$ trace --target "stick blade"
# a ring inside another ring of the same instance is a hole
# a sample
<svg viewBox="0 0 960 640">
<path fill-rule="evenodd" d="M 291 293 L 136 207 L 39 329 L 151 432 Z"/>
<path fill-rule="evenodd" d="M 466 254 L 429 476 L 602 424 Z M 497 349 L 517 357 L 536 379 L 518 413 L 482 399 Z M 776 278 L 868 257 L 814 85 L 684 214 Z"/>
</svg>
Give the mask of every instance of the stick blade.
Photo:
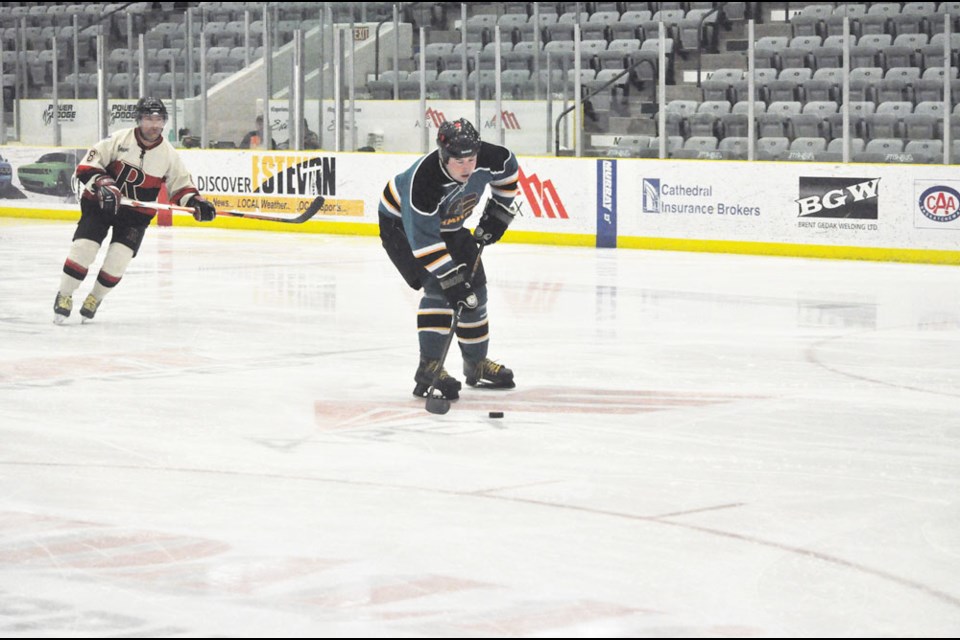
<svg viewBox="0 0 960 640">
<path fill-rule="evenodd" d="M 437 396 L 429 396 L 426 401 L 425 406 L 426 410 L 430 413 L 438 415 L 443 415 L 449 412 L 451 403 L 448 399 Z"/>
<path fill-rule="evenodd" d="M 318 196 L 307 208 L 304 213 L 301 217 L 305 220 L 310 218 L 317 214 L 321 210 L 325 203 L 325 198 L 322 196 Z"/>
</svg>

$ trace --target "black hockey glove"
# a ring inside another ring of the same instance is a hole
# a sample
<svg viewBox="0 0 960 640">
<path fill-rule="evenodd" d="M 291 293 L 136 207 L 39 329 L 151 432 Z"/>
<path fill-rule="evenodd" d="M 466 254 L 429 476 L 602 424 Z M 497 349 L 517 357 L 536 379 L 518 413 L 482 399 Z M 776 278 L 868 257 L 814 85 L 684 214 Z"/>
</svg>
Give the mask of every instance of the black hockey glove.
<svg viewBox="0 0 960 640">
<path fill-rule="evenodd" d="M 103 213 L 111 217 L 115 217 L 119 211 L 121 199 L 122 195 L 113 178 L 108 175 L 102 175 L 95 179 L 94 183 L 94 187 L 98 200 L 99 207 Z"/>
<path fill-rule="evenodd" d="M 474 233 L 474 238 L 479 242 L 486 245 L 494 244 L 501 239 L 509 225 L 513 220 L 514 214 L 503 205 L 491 197 L 487 203 Z"/>
<path fill-rule="evenodd" d="M 445 296 L 452 306 L 462 305 L 468 309 L 475 309 L 478 305 L 478 299 L 476 295 L 472 290 L 472 284 L 466 280 L 468 273 L 466 265 L 462 263 L 438 279 Z"/>
<path fill-rule="evenodd" d="M 194 219 L 200 222 L 204 222 L 213 221 L 216 216 L 216 210 L 213 204 L 206 200 L 201 195 L 193 195 L 188 201 L 187 205 L 194 208 Z"/>
</svg>

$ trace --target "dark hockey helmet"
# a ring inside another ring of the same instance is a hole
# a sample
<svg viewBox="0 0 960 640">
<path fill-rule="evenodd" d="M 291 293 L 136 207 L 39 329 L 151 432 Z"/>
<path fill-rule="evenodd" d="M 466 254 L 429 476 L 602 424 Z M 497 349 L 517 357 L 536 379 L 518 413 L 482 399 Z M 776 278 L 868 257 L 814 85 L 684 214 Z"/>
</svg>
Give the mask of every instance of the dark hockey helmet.
<svg viewBox="0 0 960 640">
<path fill-rule="evenodd" d="M 440 152 L 441 160 L 444 164 L 451 158 L 463 158 L 476 155 L 480 147 L 480 137 L 478 132 L 468 120 L 461 118 L 455 121 L 446 121 L 441 124 L 438 130 L 437 143 Z"/>
<path fill-rule="evenodd" d="M 135 113 L 136 121 L 139 123 L 142 117 L 148 115 L 161 115 L 165 120 L 169 117 L 165 106 L 160 99 L 152 97 L 143 97 L 138 100 L 135 109 Z"/>
</svg>

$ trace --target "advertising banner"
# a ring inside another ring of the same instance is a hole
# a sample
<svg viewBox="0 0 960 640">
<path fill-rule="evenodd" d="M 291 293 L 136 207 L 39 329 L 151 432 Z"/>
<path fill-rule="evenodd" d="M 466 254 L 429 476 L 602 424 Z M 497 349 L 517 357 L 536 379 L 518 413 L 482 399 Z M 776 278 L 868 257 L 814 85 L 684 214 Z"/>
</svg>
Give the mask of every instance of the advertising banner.
<svg viewBox="0 0 960 640">
<path fill-rule="evenodd" d="M 181 150 L 181 156 L 192 172 L 198 188 L 219 207 L 249 211 L 294 212 L 296 207 L 304 206 L 319 194 L 325 197 L 326 203 L 314 220 L 376 224 L 380 194 L 388 180 L 406 169 L 419 159 L 419 154 L 295 152 L 268 152 L 240 150 L 220 151 Z M 585 185 L 576 164 L 564 159 L 520 157 L 519 190 L 520 213 L 511 226 L 511 230 L 551 234 L 596 234 L 596 187 L 592 181 Z M 615 174 L 609 174 L 607 190 L 608 206 L 613 204 Z M 474 208 L 479 214 L 486 202 L 482 198 Z"/>
<path fill-rule="evenodd" d="M 597 160 L 597 238 L 596 247 L 613 248 L 617 247 L 617 161 L 608 159 Z"/>
<path fill-rule="evenodd" d="M 382 187 L 402 163 L 396 156 L 375 156 L 364 154 L 331 154 L 319 151 L 303 152 L 270 152 L 239 150 L 216 151 L 182 150 L 180 155 L 191 170 L 199 190 L 219 208 L 250 212 L 265 212 L 295 215 L 302 212 L 319 194 L 325 197 L 325 205 L 308 224 L 330 221 L 354 223 L 376 223 L 376 207 Z"/>
<path fill-rule="evenodd" d="M 620 207 L 618 235 L 622 242 L 625 237 L 885 248 L 928 249 L 958 251 L 960 238 L 949 232 L 959 229 L 960 181 L 954 179 L 956 167 L 933 165 L 834 165 L 807 163 L 629 160 L 618 160 Z"/>
<path fill-rule="evenodd" d="M 556 158 L 519 155 L 518 214 L 510 229 L 509 241 L 587 246 L 657 248 L 947 262 L 960 262 L 960 184 L 954 167 L 934 165 L 834 165 L 799 163 Z M 387 181 L 416 162 L 420 154 L 354 153 L 184 149 L 179 152 L 199 188 L 219 209 L 297 217 L 319 196 L 326 198 L 323 208 L 307 223 L 287 226 L 299 231 L 376 234 L 380 193 Z M 17 209 L 77 211 L 73 170 L 86 148 L 51 149 L 7 146 L 0 150 L 0 213 L 16 214 Z M 236 217 L 228 222 L 259 227 Z M 479 213 L 485 204 L 485 195 L 475 206 Z"/>
<path fill-rule="evenodd" d="M 79 211 L 76 198 L 77 184 L 73 176 L 78 161 L 86 152 L 87 148 L 38 148 L 7 146 L 0 148 L 0 208 L 13 207 L 74 210 Z"/>
<path fill-rule="evenodd" d="M 89 148 L 99 141 L 97 124 L 98 120 L 97 100 L 88 99 L 60 99 L 59 104 L 59 113 L 61 133 L 61 145 Z M 21 100 L 22 109 L 21 122 L 22 131 L 20 139 L 31 141 L 32 145 L 54 144 L 53 104 L 50 100 Z M 109 101 L 108 133 L 135 126 L 134 110 L 137 100 L 118 99 Z M 183 108 L 182 103 L 177 104 L 177 122 L 184 127 Z M 170 138 L 173 119 L 171 114 L 164 132 L 165 137 Z M 165 101 L 167 108 L 171 109 L 170 101 Z"/>
<path fill-rule="evenodd" d="M 956 231 L 960 231 L 960 180 L 914 180 L 914 194 L 915 204 L 913 208 L 913 220 L 915 228 Z M 954 240 L 960 243 L 960 234 Z"/>
</svg>

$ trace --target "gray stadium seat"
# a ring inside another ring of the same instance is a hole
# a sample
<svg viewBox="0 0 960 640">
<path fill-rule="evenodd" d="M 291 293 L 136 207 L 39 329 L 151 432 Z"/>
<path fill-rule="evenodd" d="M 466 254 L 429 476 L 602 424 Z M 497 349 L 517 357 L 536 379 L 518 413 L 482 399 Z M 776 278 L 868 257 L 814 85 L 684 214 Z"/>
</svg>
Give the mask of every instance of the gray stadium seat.
<svg viewBox="0 0 960 640">
<path fill-rule="evenodd" d="M 799 85 L 797 81 L 790 79 L 777 79 L 768 83 L 766 87 L 766 98 L 769 103 L 787 101 L 797 101 L 799 97 Z"/>
<path fill-rule="evenodd" d="M 797 137 L 790 145 L 786 160 L 803 161 L 812 161 L 816 160 L 815 154 L 826 151 L 826 140 L 818 137 Z"/>
<path fill-rule="evenodd" d="M 866 136 L 867 140 L 899 138 L 900 135 L 899 130 L 900 117 L 892 113 L 874 113 L 864 117 Z"/>
<path fill-rule="evenodd" d="M 684 142 L 683 149 L 706 150 L 713 150 L 717 149 L 718 143 L 718 139 L 713 136 L 692 136 Z"/>
<path fill-rule="evenodd" d="M 904 153 L 916 155 L 921 154 L 928 156 L 934 161 L 942 160 L 943 150 L 943 141 L 934 139 L 912 139 L 908 140 L 904 148 Z"/>
<path fill-rule="evenodd" d="M 747 137 L 731 136 L 720 140 L 717 149 L 725 153 L 724 154 L 733 159 L 746 159 L 748 156 L 748 141 Z"/>
<path fill-rule="evenodd" d="M 738 113 L 747 114 L 749 110 L 749 101 L 740 101 L 733 104 L 732 113 Z M 757 114 L 766 112 L 767 108 L 766 102 L 758 101 L 754 101 L 754 113 Z"/>
<path fill-rule="evenodd" d="M 789 140 L 785 137 L 762 137 L 757 142 L 757 158 L 763 160 L 778 160 L 782 159 L 787 155 L 789 148 Z"/>
<path fill-rule="evenodd" d="M 918 102 L 914 108 L 913 114 L 925 114 L 933 116 L 936 119 L 942 119 L 943 115 L 944 103 L 939 100 L 933 100 L 927 101 Z"/>
<path fill-rule="evenodd" d="M 855 137 L 850 139 L 851 154 L 859 153 L 865 151 L 865 143 L 864 139 Z M 830 141 L 827 146 L 827 151 L 830 152 L 842 153 L 844 140 L 840 136 Z"/>
<path fill-rule="evenodd" d="M 757 116 L 757 135 L 761 137 L 774 138 L 784 137 L 786 139 L 787 133 L 788 115 L 781 113 L 764 113 Z"/>
<path fill-rule="evenodd" d="M 824 129 L 828 121 L 818 113 L 803 113 L 790 116 L 788 122 L 788 136 L 792 139 L 822 137 L 824 136 Z"/>
<path fill-rule="evenodd" d="M 610 42 L 606 50 L 596 53 L 598 64 L 601 69 L 622 69 L 626 67 L 630 58 L 630 53 L 634 51 L 639 51 L 641 43 L 640 39 L 617 39 Z"/>
<path fill-rule="evenodd" d="M 841 91 L 838 85 L 833 82 L 826 80 L 810 79 L 801 84 L 800 89 L 803 99 L 806 103 L 815 102 L 836 102 L 837 98 Z"/>
<path fill-rule="evenodd" d="M 720 117 L 718 114 L 707 112 L 699 112 L 687 118 L 688 127 L 688 131 L 691 137 L 717 136 Z"/>
<path fill-rule="evenodd" d="M 643 28 L 643 24 L 650 21 L 652 13 L 648 10 L 640 10 L 638 11 L 627 11 L 622 14 L 616 23 L 609 25 L 610 36 L 612 40 L 619 39 L 634 39 L 641 40 L 645 39 L 645 31 Z"/>
<path fill-rule="evenodd" d="M 746 137 L 748 133 L 748 124 L 749 122 L 747 113 L 731 113 L 720 116 L 720 125 L 724 137 Z"/>
<path fill-rule="evenodd" d="M 937 119 L 933 115 L 925 113 L 913 113 L 909 114 L 905 114 L 902 119 L 902 133 L 904 138 L 909 140 L 924 139 L 932 139 L 936 134 Z"/>
<path fill-rule="evenodd" d="M 903 151 L 904 143 L 900 138 L 877 138 L 867 141 L 865 152 L 870 153 L 899 153 Z"/>
<path fill-rule="evenodd" d="M 678 150 L 683 147 L 684 140 L 682 136 L 675 136 L 667 135 L 667 150 L 668 154 Z M 659 137 L 651 137 L 650 145 L 651 149 L 659 149 Z"/>
</svg>

